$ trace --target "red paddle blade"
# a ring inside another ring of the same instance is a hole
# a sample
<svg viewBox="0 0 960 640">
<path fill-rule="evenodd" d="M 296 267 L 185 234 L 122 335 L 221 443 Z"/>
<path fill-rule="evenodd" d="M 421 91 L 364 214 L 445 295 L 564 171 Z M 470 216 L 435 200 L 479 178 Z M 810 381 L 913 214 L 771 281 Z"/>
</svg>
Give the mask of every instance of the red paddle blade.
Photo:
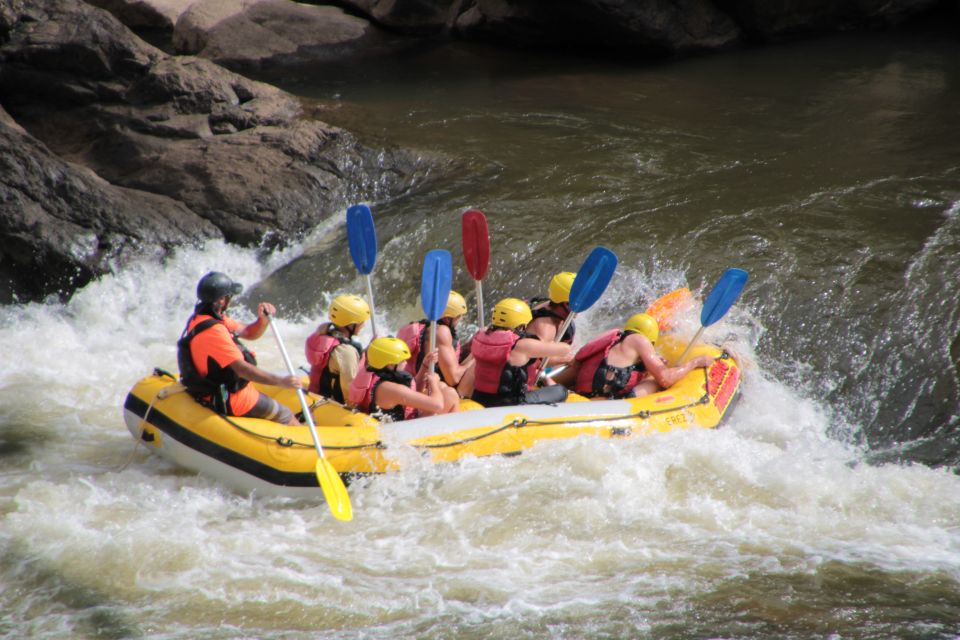
<svg viewBox="0 0 960 640">
<path fill-rule="evenodd" d="M 479 210 L 471 209 L 464 212 L 462 219 L 462 242 L 464 256 L 467 268 L 473 279 L 478 281 L 483 279 L 489 266 L 490 250 L 489 231 L 485 215 Z"/>
</svg>

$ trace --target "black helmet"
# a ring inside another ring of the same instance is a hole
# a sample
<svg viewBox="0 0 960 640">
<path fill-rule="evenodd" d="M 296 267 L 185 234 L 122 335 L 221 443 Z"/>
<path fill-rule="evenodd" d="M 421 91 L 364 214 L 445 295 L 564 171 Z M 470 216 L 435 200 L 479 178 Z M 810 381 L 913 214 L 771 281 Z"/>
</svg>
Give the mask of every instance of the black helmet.
<svg viewBox="0 0 960 640">
<path fill-rule="evenodd" d="M 232 281 L 230 277 L 223 273 L 214 271 L 207 274 L 201 278 L 197 286 L 197 296 L 198 300 L 204 303 L 211 303 L 220 298 L 226 296 L 230 296 L 239 295 L 243 290 L 242 284 Z"/>
</svg>

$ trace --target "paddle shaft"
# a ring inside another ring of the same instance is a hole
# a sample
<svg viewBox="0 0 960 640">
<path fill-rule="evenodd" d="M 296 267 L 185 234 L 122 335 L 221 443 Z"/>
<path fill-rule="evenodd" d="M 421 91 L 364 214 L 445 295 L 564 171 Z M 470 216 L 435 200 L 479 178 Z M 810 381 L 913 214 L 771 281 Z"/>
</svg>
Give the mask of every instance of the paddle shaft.
<svg viewBox="0 0 960 640">
<path fill-rule="evenodd" d="M 680 364 L 697 341 L 706 327 L 712 325 L 723 317 L 738 297 L 743 289 L 748 278 L 748 272 L 738 268 L 730 268 L 723 273 L 708 295 L 701 312 L 700 321 L 700 328 L 681 355 L 676 361 L 673 366 Z"/>
<path fill-rule="evenodd" d="M 297 392 L 303 414 L 308 426 L 318 455 L 323 458 L 324 454 L 315 426 L 314 421 L 302 389 L 298 387 Z M 289 375 L 295 376 L 296 373 L 275 323 L 268 315 L 268 322 L 276 340 Z"/>
<path fill-rule="evenodd" d="M 371 275 L 366 273 L 366 283 L 369 302 L 370 300 L 370 309 L 371 317 L 370 315 L 371 326 L 374 338 L 378 337 L 378 333 L 375 318 L 375 309 Z"/>
<path fill-rule="evenodd" d="M 484 316 L 484 307 L 482 285 L 482 280 L 475 280 L 476 290 L 476 300 L 478 316 L 478 327 L 482 329 L 485 327 Z"/>
<path fill-rule="evenodd" d="M 558 331 L 554 341 L 559 342 L 573 321 L 576 314 L 572 310 L 564 320 L 559 330 Z M 542 376 L 547 366 L 549 358 L 544 357 L 542 360 L 535 377 L 535 381 L 539 381 Z"/>
<path fill-rule="evenodd" d="M 688 344 L 683 352 L 679 357 L 673 364 L 672 366 L 678 366 L 682 363 L 684 359 L 698 340 L 706 327 L 701 325 L 699 329 L 692 339 Z"/>
<path fill-rule="evenodd" d="M 428 353 L 436 349 L 436 345 L 437 321 L 430 321 L 430 327 L 429 338 Z M 435 363 L 431 363 L 429 367 L 429 373 L 433 374 L 435 370 Z"/>
</svg>

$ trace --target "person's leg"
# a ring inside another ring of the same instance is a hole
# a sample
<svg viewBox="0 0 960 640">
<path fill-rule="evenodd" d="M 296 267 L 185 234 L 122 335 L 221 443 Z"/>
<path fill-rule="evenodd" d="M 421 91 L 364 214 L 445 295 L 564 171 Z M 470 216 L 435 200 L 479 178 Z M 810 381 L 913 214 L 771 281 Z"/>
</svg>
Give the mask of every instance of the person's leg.
<svg viewBox="0 0 960 640">
<path fill-rule="evenodd" d="M 568 395 L 568 389 L 561 385 L 552 385 L 535 390 L 526 392 L 525 404 L 555 404 L 565 402 Z"/>
<path fill-rule="evenodd" d="M 243 417 L 262 418 L 293 426 L 300 424 L 291 411 L 285 406 L 261 392 L 257 402 Z"/>
<path fill-rule="evenodd" d="M 457 412 L 459 408 L 460 397 L 457 390 L 445 384 L 440 384 L 444 402 L 444 407 L 440 413 L 448 413 Z"/>
<path fill-rule="evenodd" d="M 632 391 L 634 397 L 642 397 L 659 391 L 660 387 L 654 379 L 649 378 L 636 385 Z"/>
<path fill-rule="evenodd" d="M 475 366 L 469 366 L 462 376 L 460 381 L 457 386 L 456 390 L 461 397 L 466 398 L 471 398 L 474 388 L 475 370 Z"/>
</svg>

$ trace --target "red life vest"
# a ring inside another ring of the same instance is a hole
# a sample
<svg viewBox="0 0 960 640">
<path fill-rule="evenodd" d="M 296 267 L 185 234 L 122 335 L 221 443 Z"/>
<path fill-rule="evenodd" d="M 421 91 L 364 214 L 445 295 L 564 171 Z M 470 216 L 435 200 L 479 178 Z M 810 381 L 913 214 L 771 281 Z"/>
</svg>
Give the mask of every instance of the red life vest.
<svg viewBox="0 0 960 640">
<path fill-rule="evenodd" d="M 374 400 L 377 389 L 380 383 L 386 381 L 380 372 L 369 369 L 366 365 L 366 358 L 365 353 L 361 359 L 358 373 L 352 382 L 349 391 L 349 400 L 352 405 L 361 411 L 369 414 L 380 410 Z M 417 414 L 414 408 L 398 405 L 392 409 L 380 411 L 392 416 L 395 421 L 411 419 Z M 412 390 L 416 390 L 415 380 L 411 378 L 409 383 Z"/>
<path fill-rule="evenodd" d="M 360 347 L 350 339 L 341 335 L 332 324 L 327 323 L 308 338 L 305 345 L 305 353 L 307 360 L 311 365 L 309 391 L 333 398 L 339 402 L 344 402 L 344 395 L 339 383 L 339 378 L 330 372 L 328 366 L 331 354 L 335 348 L 341 344 L 348 344 L 361 352 Z"/>
<path fill-rule="evenodd" d="M 502 329 L 487 329 L 476 334 L 472 339 L 471 353 L 475 359 L 474 399 L 483 404 L 494 406 L 493 402 L 508 404 L 521 404 L 525 398 L 527 383 L 527 364 L 519 366 L 509 365 L 508 360 L 511 352 L 521 336 L 512 330 Z"/>
<path fill-rule="evenodd" d="M 627 335 L 620 329 L 612 329 L 596 338 L 580 349 L 574 357 L 581 365 L 573 388 L 576 392 L 589 397 L 601 396 L 619 398 L 626 397 L 637 384 L 645 367 L 641 362 L 628 367 L 614 367 L 608 364 L 606 359 L 612 347 L 621 341 Z"/>
<path fill-rule="evenodd" d="M 416 376 L 423 361 L 424 353 L 421 346 L 429 341 L 428 335 L 429 329 L 429 320 L 424 320 L 409 323 L 400 328 L 396 336 L 404 341 L 410 350 L 412 356 L 406 361 L 405 369 L 409 374 Z M 460 363 L 461 345 L 455 328 L 446 324 L 451 333 L 456 360 Z M 437 370 L 444 382 L 451 386 L 457 386 L 451 381 L 445 379 L 441 370 Z"/>
</svg>

